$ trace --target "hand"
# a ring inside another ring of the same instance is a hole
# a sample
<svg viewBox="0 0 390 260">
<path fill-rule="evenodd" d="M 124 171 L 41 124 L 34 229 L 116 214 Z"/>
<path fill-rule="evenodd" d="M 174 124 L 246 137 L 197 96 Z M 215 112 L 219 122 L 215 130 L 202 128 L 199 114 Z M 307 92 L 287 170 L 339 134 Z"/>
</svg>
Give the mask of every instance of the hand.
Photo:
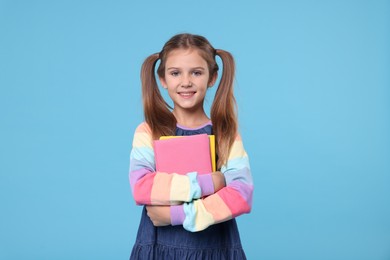
<svg viewBox="0 0 390 260">
<path fill-rule="evenodd" d="M 147 214 L 153 223 L 154 226 L 166 226 L 171 224 L 170 213 L 170 206 L 146 206 Z"/>
<path fill-rule="evenodd" d="M 214 186 L 214 191 L 216 192 L 226 186 L 225 181 L 224 175 L 219 171 L 215 172 L 214 172 L 211 174 Z"/>
</svg>

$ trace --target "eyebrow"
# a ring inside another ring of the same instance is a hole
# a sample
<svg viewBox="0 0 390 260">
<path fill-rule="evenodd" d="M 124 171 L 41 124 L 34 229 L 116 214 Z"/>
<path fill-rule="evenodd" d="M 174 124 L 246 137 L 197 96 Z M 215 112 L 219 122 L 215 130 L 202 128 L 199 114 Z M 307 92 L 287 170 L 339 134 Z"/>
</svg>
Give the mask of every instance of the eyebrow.
<svg viewBox="0 0 390 260">
<path fill-rule="evenodd" d="M 191 70 L 205 70 L 205 68 L 203 67 L 193 67 L 195 68 L 191 68 Z M 181 68 L 175 67 L 171 67 L 167 68 L 167 70 L 178 70 Z"/>
</svg>

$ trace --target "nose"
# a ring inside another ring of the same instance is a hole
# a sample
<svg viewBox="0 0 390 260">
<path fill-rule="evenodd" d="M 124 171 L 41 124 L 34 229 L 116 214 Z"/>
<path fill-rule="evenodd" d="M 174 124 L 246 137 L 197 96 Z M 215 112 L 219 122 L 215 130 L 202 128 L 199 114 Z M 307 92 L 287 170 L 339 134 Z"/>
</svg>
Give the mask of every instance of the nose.
<svg viewBox="0 0 390 260">
<path fill-rule="evenodd" d="M 182 87 L 191 87 L 192 85 L 190 76 L 183 76 L 182 85 Z"/>
</svg>

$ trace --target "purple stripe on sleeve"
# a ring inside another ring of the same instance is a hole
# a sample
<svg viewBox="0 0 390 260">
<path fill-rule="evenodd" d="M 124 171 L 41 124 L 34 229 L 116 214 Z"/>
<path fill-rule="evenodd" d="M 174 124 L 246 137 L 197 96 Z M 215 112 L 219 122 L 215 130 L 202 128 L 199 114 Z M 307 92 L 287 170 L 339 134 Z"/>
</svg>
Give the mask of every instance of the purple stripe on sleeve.
<svg viewBox="0 0 390 260">
<path fill-rule="evenodd" d="M 206 196 L 210 195 L 214 193 L 214 186 L 211 174 L 204 174 L 202 175 L 198 175 L 197 177 L 198 183 L 201 189 L 202 196 Z"/>
<path fill-rule="evenodd" d="M 238 191 L 241 195 L 246 202 L 247 200 L 248 205 L 252 205 L 252 199 L 253 189 L 253 185 L 251 185 L 244 183 L 240 181 L 234 181 L 230 183 L 229 186 L 230 187 Z"/>
<path fill-rule="evenodd" d="M 130 171 L 129 176 L 130 183 L 132 190 L 134 190 L 134 186 L 138 180 L 144 176 L 148 173 L 150 173 L 151 172 L 144 168 L 141 168 L 141 169 L 133 171 Z"/>
<path fill-rule="evenodd" d="M 171 225 L 175 226 L 176 225 L 182 225 L 185 219 L 185 215 L 183 207 L 183 205 L 176 205 L 170 207 L 171 221 Z"/>
</svg>

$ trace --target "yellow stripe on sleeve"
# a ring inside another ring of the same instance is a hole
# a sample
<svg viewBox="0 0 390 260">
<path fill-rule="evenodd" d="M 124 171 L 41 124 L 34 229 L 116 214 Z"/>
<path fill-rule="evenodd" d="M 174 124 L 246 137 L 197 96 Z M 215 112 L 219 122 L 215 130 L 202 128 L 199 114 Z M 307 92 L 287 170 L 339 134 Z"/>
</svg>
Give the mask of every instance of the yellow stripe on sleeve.
<svg viewBox="0 0 390 260">
<path fill-rule="evenodd" d="M 202 200 L 196 200 L 193 202 L 194 206 L 194 211 L 196 212 L 195 221 L 195 229 L 196 231 L 203 230 L 209 226 L 215 223 L 213 216 L 213 215 L 208 212 L 202 202 Z"/>
<path fill-rule="evenodd" d="M 231 149 L 229 155 L 228 159 L 231 160 L 236 158 L 240 158 L 248 156 L 247 155 L 243 146 L 243 144 L 241 140 L 240 141 L 236 140 L 233 144 Z"/>
<path fill-rule="evenodd" d="M 171 185 L 170 197 L 170 201 L 189 201 L 190 191 L 190 184 L 188 176 L 176 174 L 174 174 L 173 177 Z"/>
<path fill-rule="evenodd" d="M 144 147 L 153 148 L 152 141 L 150 134 L 149 134 L 145 132 L 138 132 L 134 134 L 133 145 L 133 147 L 137 148 L 142 147 Z"/>
</svg>

